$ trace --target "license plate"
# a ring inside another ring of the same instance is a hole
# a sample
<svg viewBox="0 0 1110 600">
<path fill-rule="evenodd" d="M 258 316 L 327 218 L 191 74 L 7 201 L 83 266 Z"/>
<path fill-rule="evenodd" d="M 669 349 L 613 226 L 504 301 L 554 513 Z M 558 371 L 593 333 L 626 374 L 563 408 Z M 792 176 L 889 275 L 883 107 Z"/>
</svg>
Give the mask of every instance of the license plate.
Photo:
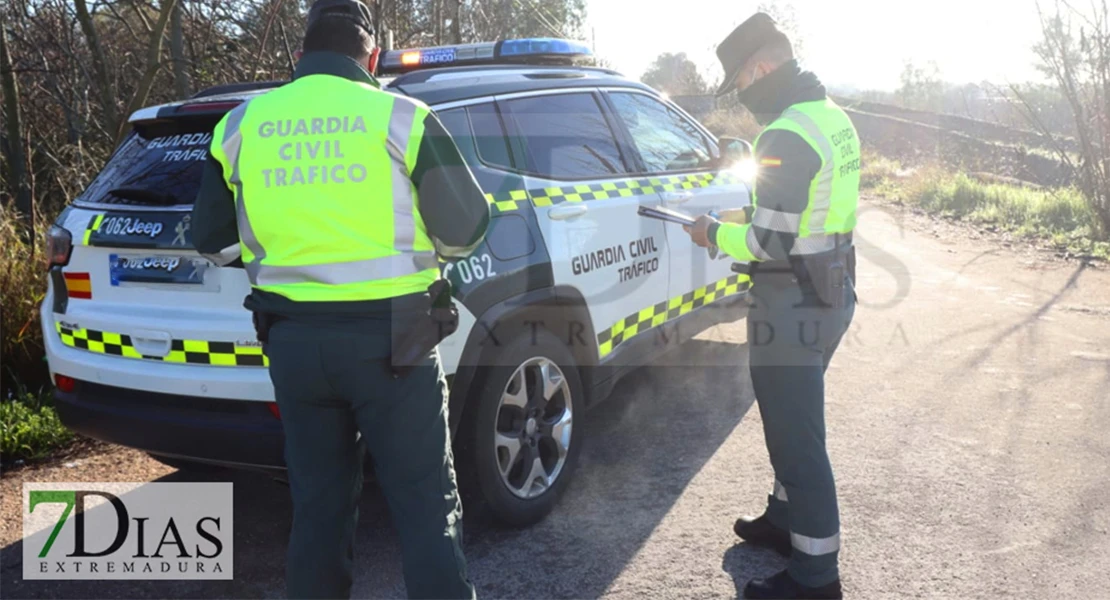
<svg viewBox="0 0 1110 600">
<path fill-rule="evenodd" d="M 209 265 L 206 260 L 198 257 L 173 256 L 127 255 L 111 254 L 109 258 L 110 281 L 112 286 L 118 286 L 124 283 L 151 283 L 197 285 L 202 285 L 204 281 L 204 274 Z"/>
</svg>

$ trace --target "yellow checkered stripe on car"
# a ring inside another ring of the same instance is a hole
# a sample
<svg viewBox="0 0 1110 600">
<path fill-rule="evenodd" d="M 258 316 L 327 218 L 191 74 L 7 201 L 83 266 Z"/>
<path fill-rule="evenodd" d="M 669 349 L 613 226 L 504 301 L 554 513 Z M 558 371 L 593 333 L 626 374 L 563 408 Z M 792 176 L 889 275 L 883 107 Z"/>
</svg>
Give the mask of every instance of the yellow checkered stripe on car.
<svg viewBox="0 0 1110 600">
<path fill-rule="evenodd" d="M 726 278 L 669 300 L 644 309 L 625 318 L 610 328 L 598 334 L 599 355 L 604 358 L 621 344 L 637 335 L 675 319 L 703 306 L 747 289 L 749 278 L 745 275 L 733 275 Z"/>
<path fill-rule="evenodd" d="M 268 360 L 261 347 L 239 345 L 232 342 L 220 342 L 189 340 L 171 340 L 171 351 L 165 356 L 153 356 L 143 355 L 135 348 L 130 335 L 86 329 L 71 329 L 56 322 L 56 328 L 64 345 L 102 354 L 173 363 L 239 367 L 268 367 Z"/>
<path fill-rule="evenodd" d="M 92 234 L 98 230 L 102 223 L 105 215 L 102 213 L 91 218 L 83 235 L 83 245 L 90 245 L 90 239 Z"/>
<path fill-rule="evenodd" d="M 496 212 L 506 212 L 518 210 L 530 199 L 535 206 L 544 207 L 565 202 L 580 202 L 646 195 L 657 193 L 682 191 L 717 185 L 740 183 L 740 179 L 729 173 L 703 173 L 697 174 L 650 178 L 617 180 L 608 182 L 512 191 L 486 194 L 487 200 L 493 205 Z"/>
</svg>

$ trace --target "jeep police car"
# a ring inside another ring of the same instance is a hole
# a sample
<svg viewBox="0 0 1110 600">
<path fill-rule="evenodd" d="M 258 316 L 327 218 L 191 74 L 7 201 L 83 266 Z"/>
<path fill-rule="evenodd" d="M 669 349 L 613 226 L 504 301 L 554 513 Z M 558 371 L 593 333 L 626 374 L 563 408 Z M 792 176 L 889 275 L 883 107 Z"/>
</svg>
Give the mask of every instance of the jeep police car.
<svg viewBox="0 0 1110 600">
<path fill-rule="evenodd" d="M 583 411 L 608 395 L 619 378 L 714 324 L 743 318 L 747 278 L 731 271 L 732 261 L 694 246 L 680 225 L 638 216 L 639 207 L 668 207 L 695 215 L 749 204 L 745 178 L 722 157 L 751 152 L 741 140 L 718 140 L 662 94 L 607 69 L 577 66 L 589 49 L 567 40 L 528 39 L 384 53 L 382 60 L 383 90 L 416 98 L 431 106 L 452 136 L 490 201 L 492 217 L 486 240 L 468 258 L 443 261 L 443 275 L 451 281 L 460 315 L 460 329 L 441 344 L 440 355 L 451 385 L 450 412 L 461 480 L 507 522 L 524 525 L 545 516 L 568 481 L 581 445 Z M 190 213 L 215 123 L 232 107 L 281 83 L 222 85 L 184 101 L 140 110 L 130 117 L 132 129 L 97 178 L 63 213 L 49 233 L 49 290 L 40 310 L 60 418 L 78 433 L 143 450 L 168 464 L 183 468 L 202 464 L 281 469 L 283 434 L 264 355 L 242 302 L 250 287 L 242 268 L 215 266 L 192 249 Z"/>
</svg>

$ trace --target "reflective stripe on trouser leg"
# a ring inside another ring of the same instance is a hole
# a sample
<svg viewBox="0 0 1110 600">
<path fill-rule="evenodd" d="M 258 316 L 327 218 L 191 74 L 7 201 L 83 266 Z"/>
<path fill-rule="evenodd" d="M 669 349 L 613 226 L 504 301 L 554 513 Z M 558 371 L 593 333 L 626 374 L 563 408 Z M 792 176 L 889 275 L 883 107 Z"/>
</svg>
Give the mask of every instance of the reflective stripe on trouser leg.
<svg viewBox="0 0 1110 600">
<path fill-rule="evenodd" d="M 776 527 L 785 531 L 789 529 L 789 510 L 788 497 L 785 488 L 777 478 L 775 478 L 772 494 L 768 495 L 768 501 L 765 513 L 767 520 Z"/>
<path fill-rule="evenodd" d="M 261 262 L 265 258 L 266 254 L 256 237 L 248 217 L 243 196 L 243 187 L 239 172 L 239 162 L 242 139 L 240 125 L 249 104 L 248 100 L 229 112 L 225 126 L 222 144 L 225 155 L 232 166 L 230 181 L 235 192 L 236 215 L 240 238 L 243 245 L 253 254 L 253 258 L 250 262 L 244 261 L 244 267 L 252 284 L 257 285 L 258 272 Z"/>
<path fill-rule="evenodd" d="M 785 487 L 776 479 L 774 482 L 773 492 L 773 496 L 777 499 L 784 502 L 788 502 L 788 496 Z"/>
<path fill-rule="evenodd" d="M 794 549 L 812 556 L 819 556 L 828 554 L 838 552 L 840 547 L 840 537 L 839 532 L 828 537 L 822 538 L 816 538 L 802 535 L 797 533 L 791 532 L 791 544 Z"/>
</svg>

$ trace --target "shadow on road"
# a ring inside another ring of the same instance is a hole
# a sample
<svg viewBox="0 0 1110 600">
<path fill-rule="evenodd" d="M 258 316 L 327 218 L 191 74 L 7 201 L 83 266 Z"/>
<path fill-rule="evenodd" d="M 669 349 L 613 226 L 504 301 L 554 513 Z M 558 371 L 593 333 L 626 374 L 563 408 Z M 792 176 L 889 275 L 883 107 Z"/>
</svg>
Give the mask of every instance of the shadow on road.
<svg viewBox="0 0 1110 600">
<path fill-rule="evenodd" d="M 722 562 L 722 569 L 731 576 L 736 587 L 736 598 L 742 598 L 744 586 L 754 577 L 766 577 L 785 568 L 786 560 L 770 550 L 756 547 L 746 543 L 738 543 L 725 552 Z"/>
<path fill-rule="evenodd" d="M 584 424 L 585 444 L 575 479 L 555 511 L 546 520 L 525 530 L 506 530 L 472 518 L 465 519 L 465 546 L 472 578 L 482 598 L 594 598 L 604 593 L 646 542 L 692 480 L 741 421 L 753 403 L 747 365 L 747 345 L 695 340 L 679 348 L 680 360 L 671 355 L 630 375 L 618 385 L 611 398 L 588 413 Z M 126 581 L 22 581 L 22 541 L 0 550 L 4 598 L 240 598 L 283 597 L 284 554 L 291 512 L 287 487 L 260 474 L 231 472 L 207 476 L 176 472 L 158 481 L 232 481 L 234 485 L 234 581 L 160 582 Z M 356 542 L 356 580 L 353 597 L 404 597 L 398 544 L 384 501 L 376 487 L 365 487 Z M 737 546 L 726 553 L 723 566 L 741 585 L 768 560 L 758 551 Z"/>
</svg>

